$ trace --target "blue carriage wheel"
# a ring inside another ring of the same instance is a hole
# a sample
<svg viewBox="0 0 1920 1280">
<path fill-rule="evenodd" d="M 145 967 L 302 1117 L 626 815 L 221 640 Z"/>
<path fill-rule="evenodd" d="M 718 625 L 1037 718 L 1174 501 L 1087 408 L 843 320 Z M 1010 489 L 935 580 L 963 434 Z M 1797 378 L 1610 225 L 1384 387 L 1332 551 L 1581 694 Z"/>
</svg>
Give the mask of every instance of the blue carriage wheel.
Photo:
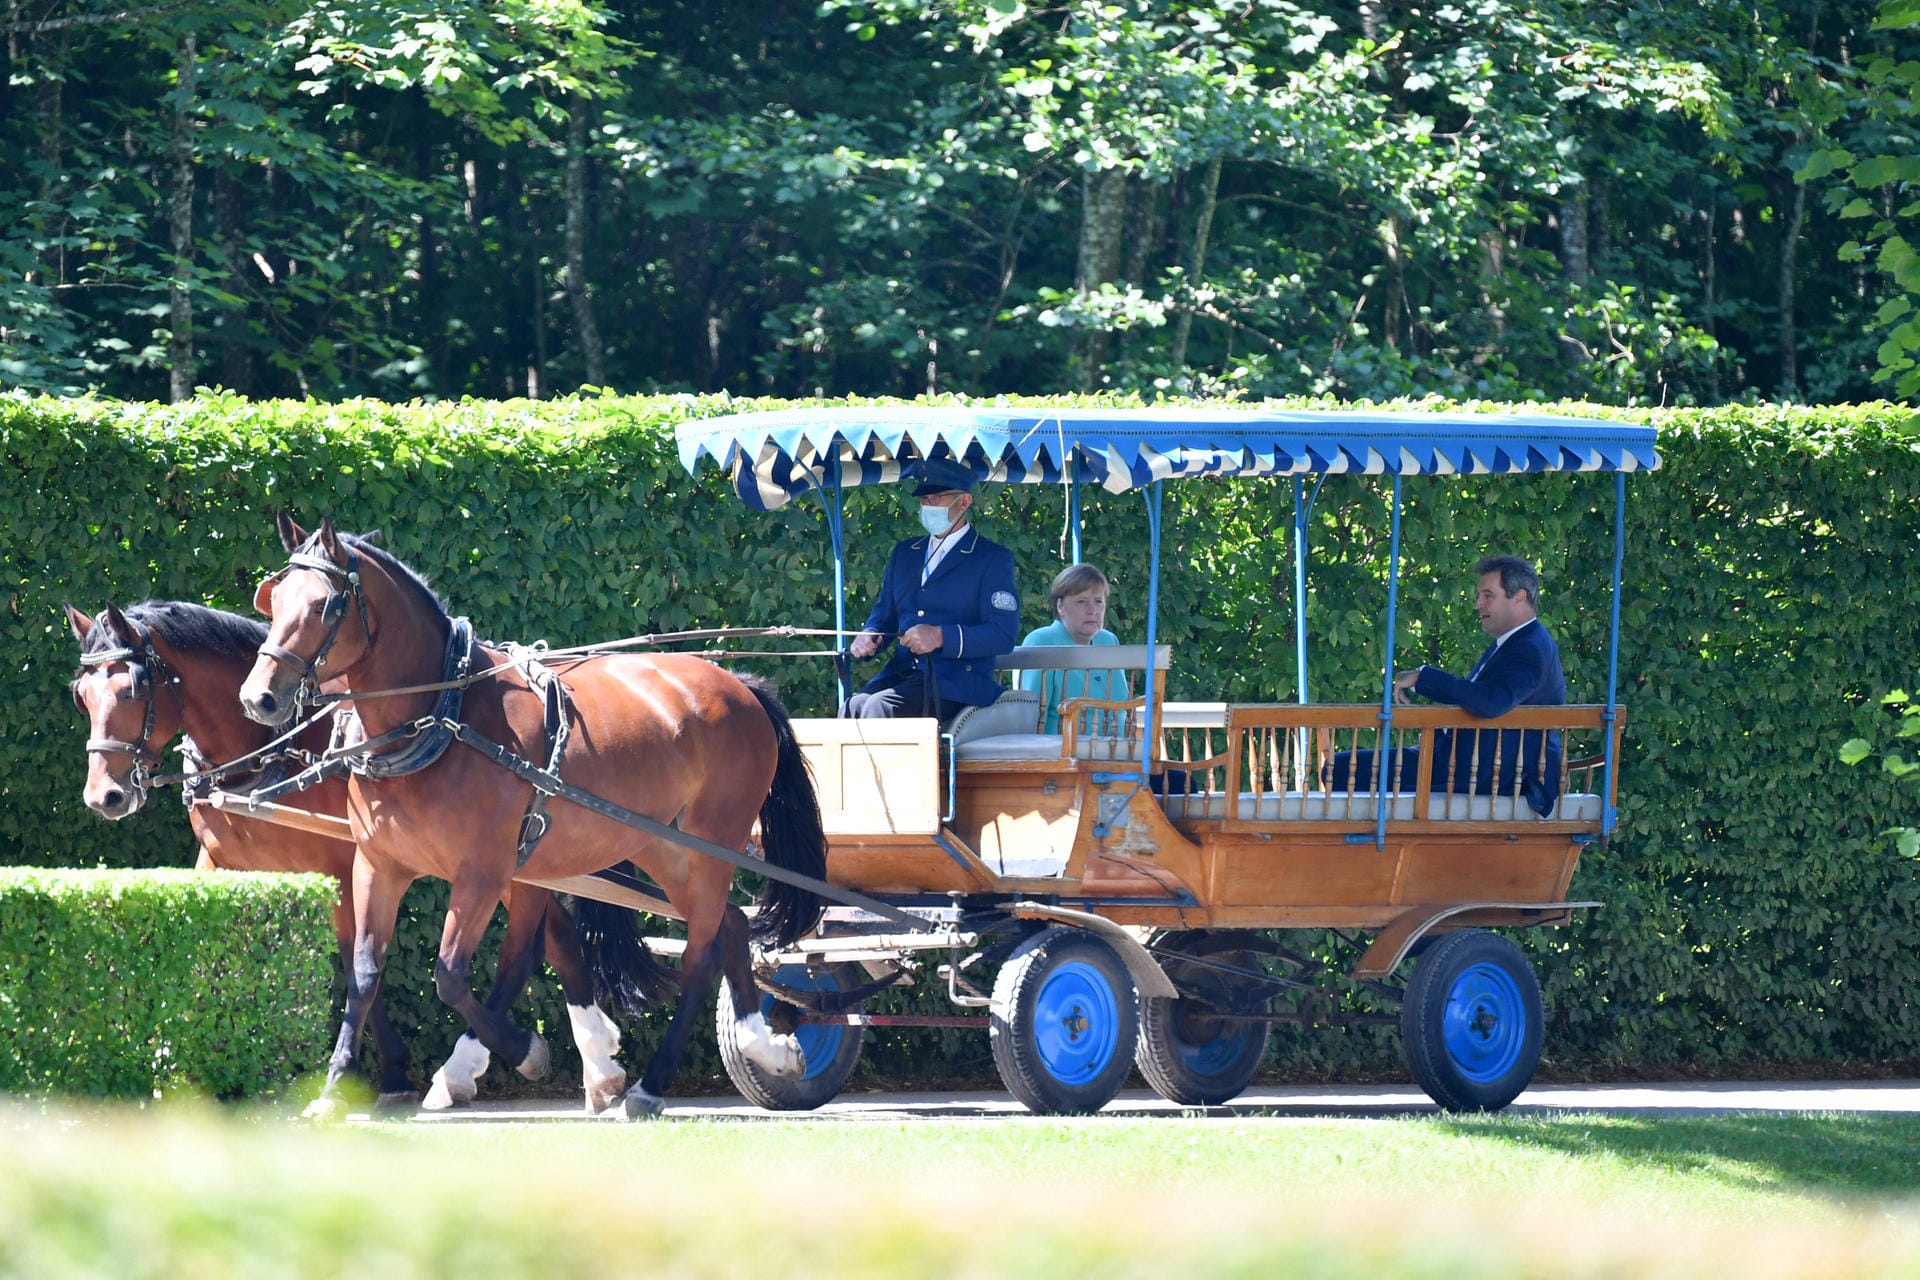
<svg viewBox="0 0 1920 1280">
<path fill-rule="evenodd" d="M 1480 962 L 1463 969 L 1450 987 L 1441 1021 L 1442 1043 L 1462 1076 L 1479 1084 L 1500 1080 L 1515 1067 L 1527 1039 L 1527 1010 L 1518 984 L 1506 970 L 1496 964 Z"/>
<path fill-rule="evenodd" d="M 835 1063 L 848 1029 L 845 1024 L 802 1021 L 794 1033 L 805 1055 L 806 1068 L 801 1080 L 812 1080 L 829 1070 Z M 777 984 L 801 991 L 837 991 L 842 988 L 832 971 L 812 974 L 804 964 L 788 964 L 780 967 L 773 978 Z M 770 1018 L 778 1002 L 772 995 L 763 994 L 759 1011 Z"/>
<path fill-rule="evenodd" d="M 1033 1004 L 1033 1039 L 1041 1064 L 1054 1079 L 1071 1086 L 1098 1078 L 1112 1061 L 1120 1036 L 1120 1011 L 1115 992 L 1105 976 L 1095 967 L 1083 961 L 1070 961 L 1047 976 Z"/>
<path fill-rule="evenodd" d="M 1227 1071 L 1239 1063 L 1247 1052 L 1251 1038 L 1255 1033 L 1243 1025 L 1198 1041 L 1179 1037 L 1174 1040 L 1174 1046 L 1183 1064 L 1196 1075 L 1212 1077 Z"/>
</svg>

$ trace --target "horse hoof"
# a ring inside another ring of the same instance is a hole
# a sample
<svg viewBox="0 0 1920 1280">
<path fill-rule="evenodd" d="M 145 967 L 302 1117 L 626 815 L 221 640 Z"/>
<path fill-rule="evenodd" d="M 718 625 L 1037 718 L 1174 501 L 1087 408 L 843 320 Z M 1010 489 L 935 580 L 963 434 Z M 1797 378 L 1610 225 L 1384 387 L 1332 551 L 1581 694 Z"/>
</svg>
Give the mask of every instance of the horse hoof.
<svg viewBox="0 0 1920 1280">
<path fill-rule="evenodd" d="M 316 1123 L 337 1123 L 344 1119 L 346 1114 L 346 1103 L 341 1097 L 323 1094 L 309 1103 L 302 1113 L 302 1119 Z"/>
<path fill-rule="evenodd" d="M 643 1087 L 637 1085 L 625 1094 L 619 1106 L 609 1108 L 603 1115 L 622 1121 L 648 1120 L 660 1117 L 664 1107 L 664 1099 L 649 1092 Z"/>
<path fill-rule="evenodd" d="M 389 1113 L 413 1109 L 420 1101 L 420 1094 L 414 1089 L 382 1091 L 374 1103 L 373 1109 L 375 1113 Z"/>
<path fill-rule="evenodd" d="M 796 1079 L 804 1076 L 806 1069 L 805 1053 L 796 1037 L 791 1035 L 771 1035 L 752 1043 L 748 1048 L 748 1057 L 768 1075 L 784 1079 Z"/>
<path fill-rule="evenodd" d="M 430 1088 L 420 1105 L 422 1110 L 433 1112 L 443 1111 L 470 1104 L 477 1095 L 477 1088 L 470 1082 L 463 1084 L 450 1083 L 442 1073 L 436 1073 Z"/>
<path fill-rule="evenodd" d="M 551 1063 L 549 1047 L 543 1037 L 536 1033 L 531 1036 L 529 1050 L 515 1070 L 526 1079 L 535 1082 L 542 1080 L 549 1074 Z"/>
<path fill-rule="evenodd" d="M 599 1115 L 619 1101 L 626 1088 L 626 1077 L 623 1072 L 598 1081 L 589 1081 L 586 1086 L 586 1110 L 589 1115 Z"/>
</svg>

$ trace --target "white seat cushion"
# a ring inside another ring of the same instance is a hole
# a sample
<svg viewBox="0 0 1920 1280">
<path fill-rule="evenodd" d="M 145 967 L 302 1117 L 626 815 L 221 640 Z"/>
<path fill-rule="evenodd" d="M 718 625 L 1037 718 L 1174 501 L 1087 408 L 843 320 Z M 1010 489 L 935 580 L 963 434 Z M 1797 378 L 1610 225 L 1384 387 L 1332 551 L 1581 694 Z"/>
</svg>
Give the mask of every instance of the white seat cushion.
<svg viewBox="0 0 1920 1280">
<path fill-rule="evenodd" d="M 1012 760 L 1062 760 L 1063 738 L 1061 734 L 1010 733 L 961 741 L 955 747 L 956 759 L 962 762 Z"/>
<path fill-rule="evenodd" d="M 1434 793 L 1430 806 L 1430 821 L 1598 821 L 1601 815 L 1600 797 L 1586 792 L 1562 795 L 1551 813 L 1541 818 L 1525 802 L 1514 797 Z M 1354 795 L 1291 791 L 1283 793 L 1240 794 L 1232 816 L 1241 821 L 1375 821 L 1374 795 L 1366 792 Z M 1166 796 L 1164 808 L 1170 818 L 1190 820 L 1219 820 L 1228 816 L 1228 797 L 1223 793 Z M 1409 821 L 1414 819 L 1414 797 L 1407 794 L 1389 793 L 1388 816 L 1391 821 Z"/>
<path fill-rule="evenodd" d="M 970 740 L 1008 735 L 1029 735 L 1038 727 L 1040 708 L 1038 695 L 1022 690 L 1007 690 L 993 704 L 967 707 L 955 715 L 948 729 L 958 746 Z"/>
</svg>

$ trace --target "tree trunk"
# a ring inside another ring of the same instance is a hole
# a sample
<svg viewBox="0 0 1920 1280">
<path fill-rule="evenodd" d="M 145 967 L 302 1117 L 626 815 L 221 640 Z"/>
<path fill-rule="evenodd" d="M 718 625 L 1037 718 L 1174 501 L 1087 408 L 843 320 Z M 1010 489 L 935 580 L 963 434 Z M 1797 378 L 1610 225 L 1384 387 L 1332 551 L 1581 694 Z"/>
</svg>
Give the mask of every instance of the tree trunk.
<svg viewBox="0 0 1920 1280">
<path fill-rule="evenodd" d="M 1590 197 L 1583 184 L 1574 196 L 1562 203 L 1558 212 L 1563 272 L 1568 282 L 1577 288 L 1585 288 L 1591 277 L 1591 260 L 1589 240 Z"/>
<path fill-rule="evenodd" d="M 1211 225 L 1217 204 L 1217 196 L 1223 161 L 1222 156 L 1216 155 L 1210 160 L 1202 185 L 1199 208 L 1185 274 L 1185 282 L 1190 290 L 1198 288 L 1204 270 Z M 1181 308 L 1177 318 L 1170 356 L 1170 364 L 1176 378 L 1182 378 L 1193 316 L 1193 309 L 1191 305 Z"/>
<path fill-rule="evenodd" d="M 1704 302 L 1702 310 L 1702 326 L 1708 335 L 1718 341 L 1717 328 L 1717 205 L 1711 204 L 1704 210 L 1705 230 L 1702 271 Z M 1708 364 L 1710 403 L 1718 404 L 1722 396 L 1719 377 L 1719 362 L 1715 360 Z"/>
<path fill-rule="evenodd" d="M 1784 229 L 1778 276 L 1779 343 L 1781 376 L 1779 393 L 1783 399 L 1796 400 L 1800 393 L 1797 372 L 1795 312 L 1798 239 L 1804 222 L 1807 184 L 1795 182 L 1790 214 Z"/>
<path fill-rule="evenodd" d="M 597 387 L 606 385 L 605 355 L 586 274 L 586 244 L 589 219 L 587 183 L 587 120 L 592 105 L 586 98 L 576 98 L 569 120 L 565 193 L 566 215 L 565 243 L 567 289 L 588 383 Z"/>
<path fill-rule="evenodd" d="M 173 182 L 170 205 L 172 263 L 171 267 L 169 361 L 171 402 L 178 403 L 192 396 L 197 378 L 194 356 L 193 306 L 190 288 L 193 270 L 193 216 L 195 191 L 193 106 L 195 97 L 197 65 L 197 38 L 190 33 L 181 37 L 173 125 Z"/>
<path fill-rule="evenodd" d="M 1083 218 L 1079 249 L 1077 289 L 1083 296 L 1114 280 L 1118 271 L 1126 207 L 1126 174 L 1112 168 L 1087 175 L 1084 183 Z M 1101 386 L 1112 333 L 1103 326 L 1079 328 L 1072 359 L 1077 390 L 1089 391 Z"/>
<path fill-rule="evenodd" d="M 1381 335 L 1382 340 L 1388 349 L 1397 351 L 1400 345 L 1398 327 L 1405 305 L 1405 274 L 1399 216 L 1391 213 L 1381 225 L 1381 236 L 1384 252 L 1383 268 L 1384 282 Z"/>
</svg>

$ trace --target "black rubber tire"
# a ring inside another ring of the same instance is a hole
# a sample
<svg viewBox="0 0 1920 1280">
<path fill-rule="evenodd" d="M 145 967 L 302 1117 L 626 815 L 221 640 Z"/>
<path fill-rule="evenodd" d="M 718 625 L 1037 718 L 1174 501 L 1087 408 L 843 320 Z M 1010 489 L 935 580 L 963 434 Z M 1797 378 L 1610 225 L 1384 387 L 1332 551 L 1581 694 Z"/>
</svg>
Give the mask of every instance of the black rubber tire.
<svg viewBox="0 0 1920 1280">
<path fill-rule="evenodd" d="M 1186 1106 L 1221 1106 L 1243 1092 L 1265 1059 L 1271 1026 L 1263 1022 L 1223 1022 L 1208 1016 L 1208 1008 L 1238 1013 L 1266 1012 L 1270 998 L 1268 988 L 1201 965 L 1185 964 L 1162 955 L 1161 965 L 1175 985 L 1191 996 L 1141 999 L 1140 1035 L 1135 1062 L 1148 1084 L 1165 1099 Z M 1175 933 L 1156 939 L 1156 952 L 1174 951 L 1245 969 L 1260 969 L 1261 955 L 1235 934 Z"/>
<path fill-rule="evenodd" d="M 780 1111 L 811 1111 L 838 1097 L 857 1064 L 864 1037 L 864 1026 L 840 1024 L 802 1024 L 798 1031 L 807 1054 L 806 1074 L 796 1078 L 774 1076 L 746 1058 L 728 1030 L 733 1016 L 732 996 L 727 981 L 722 980 L 716 1005 L 716 1030 L 722 1061 L 728 1077 L 742 1096 L 765 1109 Z M 858 965 L 838 964 L 812 974 L 802 965 L 785 965 L 776 975 L 777 982 L 801 990 L 845 990 L 866 981 Z M 761 1012 L 769 1017 L 779 1001 L 762 993 Z"/>
<path fill-rule="evenodd" d="M 1538 978 L 1520 948 L 1508 938 L 1482 930 L 1466 930 L 1441 937 L 1419 959 L 1407 986 L 1401 1020 L 1404 1052 L 1417 1084 L 1438 1104 L 1449 1111 L 1497 1111 L 1510 1103 L 1529 1085 L 1541 1056 L 1543 1011 Z"/>
<path fill-rule="evenodd" d="M 1127 969 L 1114 950 L 1097 936 L 1075 928 L 1056 925 L 1020 943 L 1000 969 L 991 996 L 990 1041 L 994 1062 L 1007 1089 L 1030 1110 L 1045 1114 L 1078 1114 L 1096 1112 L 1116 1095 L 1132 1067 L 1138 1036 L 1137 996 Z"/>
</svg>

